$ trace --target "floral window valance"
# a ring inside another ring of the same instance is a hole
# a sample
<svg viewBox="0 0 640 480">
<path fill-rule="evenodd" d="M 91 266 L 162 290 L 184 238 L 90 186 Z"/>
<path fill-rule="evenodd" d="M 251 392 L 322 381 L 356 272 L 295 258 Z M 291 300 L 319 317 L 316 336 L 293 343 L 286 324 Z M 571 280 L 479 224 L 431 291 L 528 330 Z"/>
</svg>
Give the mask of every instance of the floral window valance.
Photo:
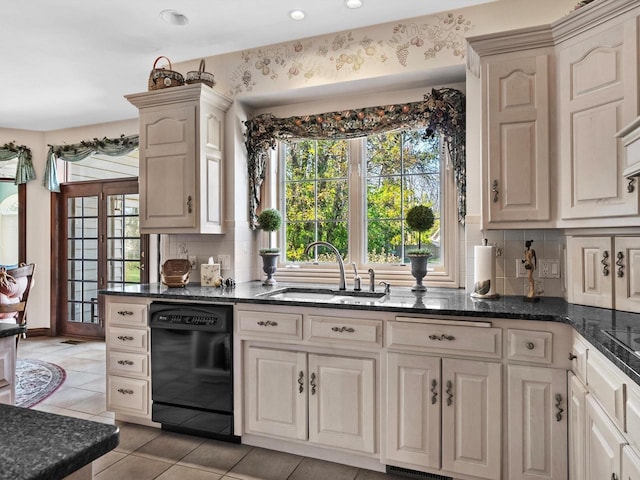
<svg viewBox="0 0 640 480">
<path fill-rule="evenodd" d="M 266 176 L 266 169 L 270 150 L 274 149 L 278 140 L 304 139 L 347 139 L 382 133 L 400 129 L 425 128 L 424 138 L 428 138 L 438 134 L 443 135 L 446 148 L 454 167 L 458 198 L 458 221 L 463 224 L 466 213 L 466 157 L 465 153 L 466 115 L 465 95 L 459 90 L 448 88 L 441 88 L 424 95 L 424 100 L 419 102 L 372 107 L 285 118 L 278 118 L 268 113 L 256 116 L 246 122 L 246 146 L 248 154 L 248 166 L 250 198 L 250 225 L 254 230 L 257 226 L 256 216 L 261 202 L 261 187 Z"/>
<path fill-rule="evenodd" d="M 139 135 L 120 136 L 120 137 L 111 139 L 107 138 L 84 141 L 77 144 L 65 145 L 49 145 L 49 151 L 48 151 L 43 184 L 47 189 L 53 192 L 60 192 L 56 166 L 56 158 L 68 162 L 77 162 L 97 153 L 112 156 L 123 156 L 139 147 Z"/>
<path fill-rule="evenodd" d="M 30 149 L 23 145 L 18 145 L 13 142 L 9 142 L 0 147 L 0 161 L 8 161 L 17 157 L 18 161 L 16 171 L 14 184 L 17 185 L 27 183 L 27 182 L 36 178 L 36 176 L 32 161 L 32 154 Z"/>
</svg>

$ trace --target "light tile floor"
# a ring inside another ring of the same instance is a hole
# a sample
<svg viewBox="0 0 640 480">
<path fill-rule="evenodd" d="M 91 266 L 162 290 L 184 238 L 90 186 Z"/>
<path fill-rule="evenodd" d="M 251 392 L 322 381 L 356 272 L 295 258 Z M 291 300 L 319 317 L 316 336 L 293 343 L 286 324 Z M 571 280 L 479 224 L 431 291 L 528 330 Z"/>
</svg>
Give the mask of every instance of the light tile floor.
<svg viewBox="0 0 640 480">
<path fill-rule="evenodd" d="M 33 408 L 37 410 L 108 423 L 116 423 L 120 429 L 120 443 L 118 447 L 94 462 L 94 473 L 97 480 L 308 480 L 407 480 L 400 477 L 304 457 L 243 445 L 234 444 L 163 431 L 159 429 L 115 421 L 113 413 L 106 411 L 105 342 L 88 341 L 75 345 L 61 343 L 67 339 L 60 337 L 33 337 L 19 342 L 18 357 L 31 358 L 52 362 L 64 368 L 67 376 L 65 382 L 55 393 Z"/>
</svg>

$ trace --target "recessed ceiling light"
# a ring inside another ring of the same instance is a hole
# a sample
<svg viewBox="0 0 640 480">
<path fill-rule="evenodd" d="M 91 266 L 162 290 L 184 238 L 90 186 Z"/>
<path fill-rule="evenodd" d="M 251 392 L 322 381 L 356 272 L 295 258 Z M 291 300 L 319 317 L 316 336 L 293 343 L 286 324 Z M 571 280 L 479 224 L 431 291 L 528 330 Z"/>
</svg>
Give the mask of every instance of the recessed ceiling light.
<svg viewBox="0 0 640 480">
<path fill-rule="evenodd" d="M 289 12 L 289 14 L 290 18 L 294 20 L 301 20 L 305 18 L 305 15 L 304 11 L 300 10 L 293 10 Z"/>
<path fill-rule="evenodd" d="M 347 8 L 353 9 L 360 8 L 362 5 L 362 0 L 345 0 L 345 4 Z"/>
<path fill-rule="evenodd" d="M 172 25 L 181 26 L 188 24 L 188 18 L 183 14 L 175 10 L 162 10 L 159 15 L 162 20 Z"/>
</svg>

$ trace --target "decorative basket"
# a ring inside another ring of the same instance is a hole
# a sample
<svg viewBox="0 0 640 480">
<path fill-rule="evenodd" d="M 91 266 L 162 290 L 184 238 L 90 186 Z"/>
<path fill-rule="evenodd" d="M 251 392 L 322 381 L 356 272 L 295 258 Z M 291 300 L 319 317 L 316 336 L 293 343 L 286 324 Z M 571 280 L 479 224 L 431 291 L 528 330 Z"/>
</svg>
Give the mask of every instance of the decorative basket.
<svg viewBox="0 0 640 480">
<path fill-rule="evenodd" d="M 214 75 L 205 71 L 205 62 L 203 58 L 200 62 L 199 69 L 198 71 L 191 71 L 187 72 L 186 77 L 186 83 L 188 84 L 203 83 L 212 88 L 215 84 Z"/>
<path fill-rule="evenodd" d="M 170 60 L 164 56 L 159 56 L 155 61 L 149 77 L 148 86 L 149 91 L 184 85 L 184 79 L 183 75 L 176 71 L 172 71 L 172 66 Z M 156 68 L 157 62 L 162 58 L 166 59 L 169 65 L 169 69 L 160 68 Z"/>
<path fill-rule="evenodd" d="M 161 270 L 162 280 L 163 284 L 169 287 L 184 287 L 189 281 L 191 263 L 186 259 L 168 259 L 163 265 Z"/>
</svg>

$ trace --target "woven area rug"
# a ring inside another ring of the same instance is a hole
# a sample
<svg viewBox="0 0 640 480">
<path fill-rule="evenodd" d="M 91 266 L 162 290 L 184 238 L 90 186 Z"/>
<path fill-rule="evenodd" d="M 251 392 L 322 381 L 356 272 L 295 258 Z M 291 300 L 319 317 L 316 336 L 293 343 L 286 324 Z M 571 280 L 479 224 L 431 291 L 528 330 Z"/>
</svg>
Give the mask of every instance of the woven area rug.
<svg viewBox="0 0 640 480">
<path fill-rule="evenodd" d="M 64 369 L 57 365 L 45 361 L 33 359 L 17 359 L 16 364 L 16 394 L 15 405 L 26 408 L 31 407 L 43 401 L 58 389 L 62 385 L 65 380 L 66 376 Z"/>
</svg>

